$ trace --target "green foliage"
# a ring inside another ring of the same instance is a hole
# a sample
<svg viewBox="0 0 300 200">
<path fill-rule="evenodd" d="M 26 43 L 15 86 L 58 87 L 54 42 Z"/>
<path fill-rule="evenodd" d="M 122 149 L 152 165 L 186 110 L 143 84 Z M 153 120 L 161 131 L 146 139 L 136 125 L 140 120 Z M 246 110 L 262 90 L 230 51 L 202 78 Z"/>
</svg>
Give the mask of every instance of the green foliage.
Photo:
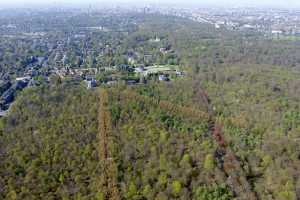
<svg viewBox="0 0 300 200">
<path fill-rule="evenodd" d="M 3 184 L 2 193 L 9 199 L 15 199 L 16 194 L 21 199 L 27 198 L 34 199 L 42 197 L 46 198 L 75 198 L 74 188 L 77 188 L 82 198 L 95 195 L 97 190 L 95 186 L 97 182 L 94 178 L 98 176 L 98 160 L 95 147 L 97 141 L 95 140 L 97 127 L 95 122 L 97 115 L 97 99 L 95 94 L 82 88 L 61 85 L 61 86 L 50 88 L 45 86 L 25 91 L 16 102 L 11 109 L 10 114 L 5 121 L 3 129 L 5 134 L 0 135 L 1 144 L 0 149 L 1 152 L 7 152 L 3 158 L 0 167 L 1 184 Z"/>
<path fill-rule="evenodd" d="M 193 110 L 206 111 L 205 103 L 200 94 L 193 86 L 200 83 L 194 80 L 185 80 L 166 84 L 151 83 L 149 87 L 138 86 L 127 89 L 123 87 L 109 88 L 108 108 L 111 114 L 114 136 L 112 150 L 118 170 L 118 186 L 122 199 L 168 199 L 172 198 L 183 199 L 233 199 L 234 195 L 226 185 L 210 186 L 214 183 L 227 183 L 225 174 L 219 166 L 220 161 L 216 152 L 217 145 L 212 138 L 209 121 L 191 114 Z M 12 108 L 9 116 L 2 119 L 1 152 L 6 152 L 0 170 L 1 179 L 0 184 L 5 185 L 3 196 L 13 198 L 15 192 L 18 198 L 44 196 L 49 199 L 54 196 L 67 199 L 81 199 L 88 198 L 101 199 L 105 198 L 103 193 L 99 192 L 99 178 L 102 174 L 99 168 L 99 160 L 97 150 L 97 125 L 98 99 L 95 93 L 79 86 L 71 86 L 63 82 L 52 87 L 43 86 L 24 91 Z M 224 125 L 223 129 L 226 140 L 242 164 L 242 173 L 251 178 L 253 189 L 261 200 L 271 195 L 276 199 L 297 199 L 297 185 L 299 178 L 296 172 L 299 168 L 298 158 L 300 150 L 298 139 L 298 96 L 286 91 L 293 98 L 285 98 L 270 86 L 272 81 L 257 72 L 233 67 L 232 70 L 219 68 L 216 74 L 218 80 L 208 78 L 202 83 L 210 96 L 211 103 L 217 114 L 217 121 Z M 274 70 L 270 72 L 275 77 L 296 79 L 297 75 Z M 222 78 L 223 73 L 229 79 L 235 79 L 235 83 Z M 138 95 L 122 95 L 128 91 Z M 75 186 L 79 192 L 75 194 L 71 192 Z M 281 90 L 286 90 L 282 79 Z M 179 106 L 192 109 L 178 109 Z M 285 130 L 289 134 L 283 134 Z"/>
<path fill-rule="evenodd" d="M 207 170 L 212 170 L 213 168 L 214 170 L 215 164 L 214 158 L 212 154 L 207 154 L 205 158 L 204 164 L 204 168 Z"/>
<path fill-rule="evenodd" d="M 205 155 L 214 150 L 214 145 L 211 145 L 204 150 L 201 146 L 204 136 L 195 136 L 192 132 L 191 128 L 208 122 L 197 119 L 193 119 L 182 117 L 181 113 L 177 114 L 169 112 L 155 101 L 151 101 L 139 99 L 135 96 L 128 96 L 126 97 L 121 95 L 111 101 L 117 101 L 120 106 L 120 118 L 116 124 L 118 129 L 122 134 L 119 135 L 120 156 L 119 169 L 121 183 L 128 186 L 134 182 L 136 187 L 136 194 L 134 198 L 160 199 L 168 199 L 172 197 L 185 198 L 192 195 L 191 190 L 202 180 L 210 180 L 209 175 L 202 169 L 205 157 Z M 122 188 L 121 196 L 128 196 L 129 188 Z M 117 89 L 111 93 L 118 95 L 123 94 Z M 169 121 L 172 121 L 172 125 L 170 125 Z M 140 88 L 135 88 L 139 91 Z"/>
<path fill-rule="evenodd" d="M 138 191 L 136 186 L 135 183 L 131 182 L 130 182 L 126 196 L 127 199 L 135 199 L 137 194 L 138 194 Z"/>
<path fill-rule="evenodd" d="M 298 111 L 292 110 L 294 111 L 289 111 L 285 113 L 284 112 L 283 121 L 283 128 L 286 130 L 284 131 L 289 131 L 300 126 L 300 112 Z"/>
<path fill-rule="evenodd" d="M 110 110 L 112 119 L 113 122 L 117 122 L 120 118 L 121 110 L 119 106 L 120 105 L 112 105 Z"/>
<path fill-rule="evenodd" d="M 178 196 L 182 189 L 182 186 L 180 182 L 178 181 L 173 181 L 172 184 L 172 194 L 176 196 Z"/>
<path fill-rule="evenodd" d="M 163 187 L 164 186 L 167 184 L 168 178 L 167 180 L 167 175 L 163 173 L 164 174 L 160 174 L 158 178 L 158 184 Z"/>
<path fill-rule="evenodd" d="M 289 181 L 283 186 L 283 190 L 277 192 L 277 198 L 280 200 L 296 200 L 297 198 L 297 197 L 296 193 L 294 189 L 294 185 Z"/>
<path fill-rule="evenodd" d="M 16 200 L 17 199 L 17 195 L 16 191 L 12 190 L 7 194 L 6 198 L 9 200 Z"/>
<path fill-rule="evenodd" d="M 195 192 L 195 199 L 198 200 L 232 200 L 233 198 L 233 196 L 226 186 L 222 185 L 217 185 L 219 186 L 214 186 L 210 187 L 204 186 L 198 187 Z"/>
<path fill-rule="evenodd" d="M 262 167 L 266 167 L 271 164 L 272 161 L 272 157 L 268 155 L 265 155 L 262 159 L 262 164 L 261 162 Z"/>
</svg>

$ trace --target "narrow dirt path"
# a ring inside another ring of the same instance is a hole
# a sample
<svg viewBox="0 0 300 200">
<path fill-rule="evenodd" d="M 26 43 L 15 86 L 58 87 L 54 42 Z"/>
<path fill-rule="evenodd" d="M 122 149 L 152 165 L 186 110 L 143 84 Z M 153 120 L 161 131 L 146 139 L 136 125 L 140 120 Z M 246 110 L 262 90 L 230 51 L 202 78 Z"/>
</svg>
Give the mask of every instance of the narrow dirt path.
<svg viewBox="0 0 300 200">
<path fill-rule="evenodd" d="M 222 125 L 218 123 L 216 119 L 216 115 L 212 108 L 211 102 L 205 90 L 200 87 L 198 90 L 198 96 L 201 98 L 201 102 L 205 104 L 209 115 L 209 130 L 215 141 L 219 145 L 215 153 L 215 157 L 217 161 L 219 169 L 223 171 L 227 179 L 226 182 L 227 184 L 235 194 L 239 200 L 256 200 L 258 199 L 256 194 L 251 187 L 246 177 L 246 175 L 242 167 L 235 154 L 227 144 L 223 133 L 223 129 Z"/>
<path fill-rule="evenodd" d="M 101 164 L 101 171 L 100 184 L 99 189 L 105 200 L 119 200 L 120 198 L 118 186 L 117 181 L 117 172 L 118 174 L 117 166 L 112 156 L 110 151 L 110 147 L 113 141 L 112 131 L 111 116 L 108 105 L 109 102 L 107 89 L 100 89 L 99 96 L 100 100 L 100 105 L 98 119 L 98 139 L 100 143 L 98 153 L 99 153 L 99 157 Z"/>
<path fill-rule="evenodd" d="M 226 178 L 226 184 L 230 187 L 231 191 L 235 194 L 238 200 L 256 200 L 258 199 L 256 194 L 253 190 L 246 177 L 246 175 L 238 159 L 234 153 L 231 149 L 227 144 L 223 133 L 223 129 L 222 125 L 218 123 L 216 119 L 216 115 L 212 108 L 211 102 L 205 90 L 198 87 L 198 96 L 200 101 L 206 108 L 205 112 L 199 110 L 191 106 L 188 107 L 184 106 L 179 106 L 168 101 L 155 99 L 138 94 L 132 91 L 123 91 L 120 95 L 126 99 L 134 99 L 138 101 L 142 101 L 150 103 L 158 106 L 162 109 L 172 114 L 178 114 L 183 117 L 200 120 L 206 120 L 209 125 L 209 131 L 214 139 L 218 147 L 215 153 L 215 157 L 219 168 L 224 174 Z"/>
<path fill-rule="evenodd" d="M 175 115 L 179 115 L 186 118 L 191 118 L 199 120 L 199 119 L 207 121 L 210 117 L 207 112 L 200 111 L 200 110 L 191 106 L 180 106 L 165 100 L 157 100 L 153 98 L 141 95 L 138 94 L 132 91 L 123 91 L 120 95 L 126 99 L 134 99 L 137 101 L 147 102 L 147 103 L 158 106 L 169 113 Z"/>
</svg>

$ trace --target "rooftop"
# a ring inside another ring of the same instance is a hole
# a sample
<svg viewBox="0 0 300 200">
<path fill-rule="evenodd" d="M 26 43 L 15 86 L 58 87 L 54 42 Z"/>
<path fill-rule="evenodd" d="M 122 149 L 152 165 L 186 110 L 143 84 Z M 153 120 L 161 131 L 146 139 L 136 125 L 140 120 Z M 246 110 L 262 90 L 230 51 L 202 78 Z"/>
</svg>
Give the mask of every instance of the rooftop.
<svg viewBox="0 0 300 200">
<path fill-rule="evenodd" d="M 9 111 L 0 111 L 0 117 L 4 117 L 7 116 L 8 112 Z"/>
</svg>

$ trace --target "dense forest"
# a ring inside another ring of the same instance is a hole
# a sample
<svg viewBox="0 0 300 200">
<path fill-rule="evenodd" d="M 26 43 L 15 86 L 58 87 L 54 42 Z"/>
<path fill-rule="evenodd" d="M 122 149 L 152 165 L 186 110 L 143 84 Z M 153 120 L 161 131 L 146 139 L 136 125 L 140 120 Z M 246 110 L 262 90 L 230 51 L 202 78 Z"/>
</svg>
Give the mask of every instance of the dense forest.
<svg viewBox="0 0 300 200">
<path fill-rule="evenodd" d="M 128 34 L 117 33 L 113 34 L 103 33 L 90 38 L 88 44 L 97 48 L 100 38 L 107 41 L 115 49 L 92 61 L 94 65 L 105 66 L 125 63 L 122 55 L 137 51 L 142 54 L 149 52 L 153 55 L 145 64 L 164 64 L 177 65 L 187 74 L 182 78 L 167 82 L 149 81 L 145 84 L 130 86 L 119 84 L 112 86 L 105 85 L 89 90 L 81 83 L 59 79 L 23 90 L 17 94 L 16 100 L 11 106 L 8 116 L 0 118 L 0 199 L 92 199 L 165 200 L 169 199 L 188 200 L 296 200 L 300 198 L 300 75 L 299 44 L 294 41 L 275 41 L 266 39 L 258 33 L 249 34 L 215 29 L 211 26 L 184 19 L 159 15 L 145 15 L 135 14 L 113 24 L 117 26 L 123 21 L 134 19 Z M 158 36 L 162 43 L 156 44 L 148 41 Z M 165 46 L 169 51 L 164 55 L 158 51 Z M 76 18 L 71 18 L 78 23 L 85 23 Z M 13 54 L 13 49 L 7 51 L 3 54 Z"/>
</svg>

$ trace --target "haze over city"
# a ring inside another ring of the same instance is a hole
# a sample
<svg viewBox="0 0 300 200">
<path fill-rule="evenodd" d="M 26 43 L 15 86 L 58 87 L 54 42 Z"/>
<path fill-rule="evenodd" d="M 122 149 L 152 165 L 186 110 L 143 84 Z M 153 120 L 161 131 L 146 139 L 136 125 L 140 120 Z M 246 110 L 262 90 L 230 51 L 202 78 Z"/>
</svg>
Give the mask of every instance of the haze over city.
<svg viewBox="0 0 300 200">
<path fill-rule="evenodd" d="M 248 6 L 255 7 L 272 7 L 279 8 L 277 7 L 286 8 L 300 8 L 300 1 L 296 0 L 280 0 L 276 1 L 270 0 L 252 0 L 248 1 L 236 0 L 212 0 L 208 1 L 204 0 L 190 0 L 186 1 L 180 0 L 165 0 L 161 1 L 157 0 L 140 0 L 142 1 L 134 0 L 115 0 L 111 1 L 107 0 L 84 0 L 86 1 L 78 0 L 42 0 L 44 1 L 36 0 L 10 0 L 12 1 L 0 0 L 0 6 L 6 6 L 24 7 L 32 5 L 37 5 L 35 6 L 42 5 L 84 5 L 91 4 L 95 5 L 108 4 L 132 4 L 132 5 L 136 4 L 140 5 L 143 4 L 168 4 L 186 6 L 196 5 L 197 6 L 204 6 L 237 7 L 244 7 Z"/>
</svg>

